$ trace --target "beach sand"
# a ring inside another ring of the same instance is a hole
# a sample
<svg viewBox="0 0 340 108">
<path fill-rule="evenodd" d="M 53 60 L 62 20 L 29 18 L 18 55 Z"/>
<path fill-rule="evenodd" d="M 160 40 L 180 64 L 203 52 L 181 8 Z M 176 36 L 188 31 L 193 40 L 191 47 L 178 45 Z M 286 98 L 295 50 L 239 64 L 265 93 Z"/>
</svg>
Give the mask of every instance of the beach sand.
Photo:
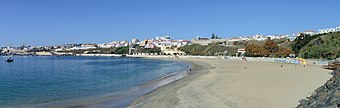
<svg viewBox="0 0 340 108">
<path fill-rule="evenodd" d="M 214 59 L 206 59 L 182 58 L 182 60 L 192 63 L 192 70 L 189 75 L 182 79 L 161 87 L 135 100 L 129 107 L 132 108 L 185 108 L 195 107 L 206 108 L 291 108 L 296 106 L 299 100 L 308 96 L 318 87 L 324 84 L 331 76 L 328 71 L 316 66 L 308 66 L 304 67 L 300 65 L 296 67 L 292 64 L 283 64 L 283 68 L 280 63 L 256 62 L 234 60 Z"/>
</svg>

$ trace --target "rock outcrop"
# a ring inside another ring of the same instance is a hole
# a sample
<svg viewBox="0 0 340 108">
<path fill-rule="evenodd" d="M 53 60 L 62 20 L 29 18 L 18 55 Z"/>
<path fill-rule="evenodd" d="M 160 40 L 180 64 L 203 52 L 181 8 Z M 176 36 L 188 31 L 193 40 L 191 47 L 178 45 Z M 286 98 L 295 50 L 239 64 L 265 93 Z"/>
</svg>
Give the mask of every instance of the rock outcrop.
<svg viewBox="0 0 340 108">
<path fill-rule="evenodd" d="M 301 99 L 299 102 L 301 103 L 296 107 L 299 108 L 340 108 L 340 69 L 337 69 L 332 72 L 333 77 L 329 80 L 322 86 L 316 89 L 313 94 L 305 99 Z"/>
</svg>

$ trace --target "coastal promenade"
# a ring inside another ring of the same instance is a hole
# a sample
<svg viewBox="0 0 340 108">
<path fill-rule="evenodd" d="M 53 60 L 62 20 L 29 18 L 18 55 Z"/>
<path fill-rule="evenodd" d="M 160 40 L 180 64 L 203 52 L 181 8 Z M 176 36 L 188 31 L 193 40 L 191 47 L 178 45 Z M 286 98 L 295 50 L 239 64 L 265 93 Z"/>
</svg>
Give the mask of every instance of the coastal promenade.
<svg viewBox="0 0 340 108">
<path fill-rule="evenodd" d="M 172 57 L 171 59 L 179 60 L 189 62 L 193 64 L 192 73 L 180 80 L 161 87 L 154 91 L 135 100 L 129 107 L 132 108 L 178 108 L 197 107 L 212 108 L 283 108 L 295 107 L 298 105 L 298 101 L 310 95 L 317 88 L 325 83 L 331 76 L 329 73 L 330 71 L 322 69 L 320 65 L 308 65 L 304 67 L 301 65 L 295 66 L 294 64 L 286 63 L 277 63 L 268 59 L 268 62 L 260 61 L 262 62 L 257 61 L 258 59 L 247 58 L 248 61 L 242 61 L 238 58 L 220 59 L 217 57 L 213 58 L 195 57 Z"/>
</svg>

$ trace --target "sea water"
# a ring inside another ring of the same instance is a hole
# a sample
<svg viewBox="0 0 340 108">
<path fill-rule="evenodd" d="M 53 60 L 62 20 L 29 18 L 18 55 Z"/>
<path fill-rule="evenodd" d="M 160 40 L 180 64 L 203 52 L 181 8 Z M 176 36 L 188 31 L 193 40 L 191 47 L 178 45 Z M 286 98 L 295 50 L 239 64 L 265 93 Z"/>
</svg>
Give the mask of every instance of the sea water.
<svg viewBox="0 0 340 108">
<path fill-rule="evenodd" d="M 84 57 L 64 56 L 60 57 L 52 56 L 14 56 L 14 62 L 9 63 L 3 62 L 8 58 L 3 56 L 2 55 L 0 65 L 0 107 L 16 106 L 20 106 L 40 104 L 66 100 L 79 99 L 122 91 L 141 85 L 168 75 L 174 72 L 178 72 L 187 69 L 189 65 L 182 62 L 163 60 L 158 60 L 138 58 L 123 58 L 101 57 Z"/>
</svg>

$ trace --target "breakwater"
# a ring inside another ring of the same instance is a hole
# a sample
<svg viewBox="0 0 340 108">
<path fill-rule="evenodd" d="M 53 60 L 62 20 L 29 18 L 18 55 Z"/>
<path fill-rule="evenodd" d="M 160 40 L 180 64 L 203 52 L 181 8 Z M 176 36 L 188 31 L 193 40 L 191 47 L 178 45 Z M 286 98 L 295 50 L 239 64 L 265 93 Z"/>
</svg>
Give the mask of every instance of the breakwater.
<svg viewBox="0 0 340 108">
<path fill-rule="evenodd" d="M 323 85 L 315 90 L 313 94 L 305 99 L 301 99 L 299 102 L 301 103 L 296 107 L 299 108 L 339 108 L 340 106 L 340 69 L 336 70 L 335 69 L 332 73 L 333 77 L 329 80 Z"/>
</svg>

